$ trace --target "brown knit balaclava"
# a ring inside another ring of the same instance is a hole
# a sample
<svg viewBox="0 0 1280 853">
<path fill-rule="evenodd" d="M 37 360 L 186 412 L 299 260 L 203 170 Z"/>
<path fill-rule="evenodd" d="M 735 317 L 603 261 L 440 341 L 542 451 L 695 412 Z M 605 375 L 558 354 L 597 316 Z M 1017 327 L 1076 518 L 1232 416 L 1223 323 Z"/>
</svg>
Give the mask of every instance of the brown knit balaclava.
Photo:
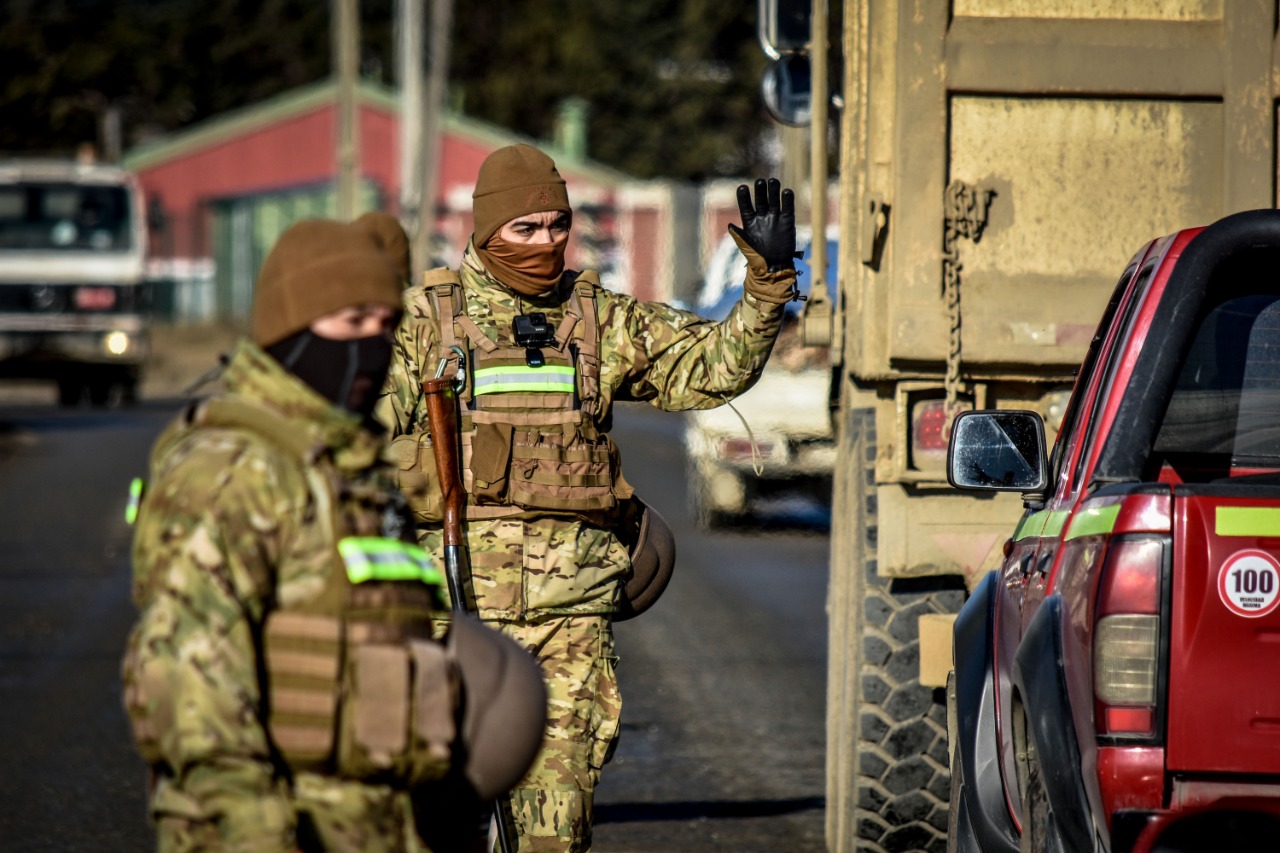
<svg viewBox="0 0 1280 853">
<path fill-rule="evenodd" d="M 544 293 L 554 287 L 563 272 L 565 241 L 549 245 L 509 244 L 496 235 L 506 222 L 528 214 L 551 211 L 571 212 L 565 182 L 550 157 L 532 146 L 517 144 L 500 149 L 491 154 L 481 166 L 473 195 L 474 245 L 484 265 L 501 281 L 520 293 L 531 296 Z"/>
<path fill-rule="evenodd" d="M 312 321 L 350 305 L 383 304 L 400 311 L 404 287 L 410 275 L 408 240 L 397 219 L 385 213 L 370 211 L 351 223 L 320 219 L 300 221 L 286 229 L 268 255 L 259 274 L 251 318 L 251 338 L 264 348 L 308 327 Z"/>
<path fill-rule="evenodd" d="M 282 234 L 261 268 L 254 303 L 251 334 L 254 340 L 289 372 L 328 401 L 364 419 L 368 423 L 391 362 L 393 345 L 384 333 L 355 338 L 332 338 L 311 330 L 312 322 L 348 307 L 378 305 L 400 312 L 403 288 L 409 275 L 408 239 L 398 222 L 388 214 L 371 212 L 350 223 L 327 220 L 308 220 L 294 224 Z"/>
</svg>

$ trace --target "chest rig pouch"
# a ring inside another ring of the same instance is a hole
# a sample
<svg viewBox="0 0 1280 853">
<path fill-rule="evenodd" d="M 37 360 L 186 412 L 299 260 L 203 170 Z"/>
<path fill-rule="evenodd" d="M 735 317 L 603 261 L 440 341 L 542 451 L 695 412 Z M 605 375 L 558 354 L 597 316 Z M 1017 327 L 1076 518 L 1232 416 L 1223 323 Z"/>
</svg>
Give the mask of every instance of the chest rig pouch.
<svg viewBox="0 0 1280 853">
<path fill-rule="evenodd" d="M 438 270 L 427 273 L 427 289 L 440 332 L 440 349 L 432 358 L 446 361 L 448 372 L 461 370 L 466 383 L 459 392 L 462 472 L 468 498 L 467 517 L 474 519 L 552 512 L 602 519 L 633 492 L 621 476 L 619 452 L 608 435 L 597 428 L 600 411 L 600 339 L 595 294 L 599 284 L 594 272 L 583 272 L 576 279 L 563 317 L 555 326 L 553 335 L 542 334 L 532 344 L 527 331 L 542 325 L 543 318 L 525 314 L 525 321 L 483 330 L 464 310 L 465 300 L 456 271 Z M 438 482 L 432 483 L 434 464 L 430 435 L 400 436 L 400 449 L 393 448 L 402 469 L 401 482 L 419 521 L 429 523 L 441 520 Z"/>
<path fill-rule="evenodd" d="M 308 482 L 313 520 L 329 544 L 329 565 L 322 587 L 307 600 L 269 612 L 261 634 L 267 684 L 262 686 L 272 740 L 291 769 L 317 772 L 349 779 L 409 787 L 443 777 L 449 768 L 457 735 L 458 675 L 442 644 L 432 639 L 431 613 L 440 611 L 441 575 L 422 548 L 397 538 L 408 531 L 404 509 L 391 482 L 375 477 L 343 477 L 322 449 L 317 453 L 294 425 L 256 406 L 215 398 L 189 410 L 186 421 L 158 442 L 156 459 L 196 426 L 243 430 L 264 438 L 298 460 Z M 133 667 L 126 661 L 126 700 L 143 755 L 156 733 L 141 711 L 155 704 L 145 691 L 146 679 L 128 677 Z"/>
</svg>

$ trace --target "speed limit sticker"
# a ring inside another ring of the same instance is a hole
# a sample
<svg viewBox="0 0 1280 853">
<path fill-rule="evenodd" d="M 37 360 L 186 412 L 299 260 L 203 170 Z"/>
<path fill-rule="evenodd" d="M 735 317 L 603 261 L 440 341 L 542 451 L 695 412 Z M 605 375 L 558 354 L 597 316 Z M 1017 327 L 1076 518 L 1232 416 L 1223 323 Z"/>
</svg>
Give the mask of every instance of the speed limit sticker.
<svg viewBox="0 0 1280 853">
<path fill-rule="evenodd" d="M 1255 550 L 1244 550 L 1232 555 L 1222 566 L 1218 580 L 1218 589 L 1221 600 L 1228 609 L 1240 616 L 1252 618 L 1269 614 L 1280 602 L 1280 562 L 1266 552 Z"/>
</svg>

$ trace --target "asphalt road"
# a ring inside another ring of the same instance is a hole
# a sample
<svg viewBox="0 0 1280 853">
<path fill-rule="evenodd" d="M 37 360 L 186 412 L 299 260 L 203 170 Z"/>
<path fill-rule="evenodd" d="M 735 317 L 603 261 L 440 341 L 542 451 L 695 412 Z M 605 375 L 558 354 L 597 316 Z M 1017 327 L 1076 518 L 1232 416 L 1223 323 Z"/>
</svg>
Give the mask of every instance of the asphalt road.
<svg viewBox="0 0 1280 853">
<path fill-rule="evenodd" d="M 701 536 L 685 519 L 680 417 L 629 406 L 618 414 L 615 435 L 624 449 L 628 478 L 670 521 L 679 542 L 678 568 L 668 592 L 648 614 L 617 627 L 624 709 L 622 741 L 598 792 L 595 850 L 610 853 L 656 851 L 815 851 L 822 850 L 826 541 L 823 512 L 806 506 L 775 507 L 766 524 Z M 11 851 L 127 851 L 151 849 L 143 795 L 145 769 L 132 752 L 120 703 L 118 660 L 134 614 L 129 601 L 129 531 L 123 520 L 129 478 L 143 472 L 150 444 L 177 405 L 151 402 L 132 409 L 63 411 L 44 405 L 0 405 L 0 849 Z"/>
</svg>

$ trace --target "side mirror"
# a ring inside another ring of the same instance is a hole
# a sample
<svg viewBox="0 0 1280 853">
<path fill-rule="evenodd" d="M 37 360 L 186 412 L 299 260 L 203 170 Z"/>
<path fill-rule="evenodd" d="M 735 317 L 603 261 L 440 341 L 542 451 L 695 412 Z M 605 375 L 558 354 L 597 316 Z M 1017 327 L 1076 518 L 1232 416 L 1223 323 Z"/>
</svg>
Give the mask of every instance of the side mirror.
<svg viewBox="0 0 1280 853">
<path fill-rule="evenodd" d="M 956 488 L 994 491 L 1043 492 L 1047 487 L 1046 442 L 1043 421 L 1037 413 L 1023 410 L 984 410 L 960 413 L 953 422 L 947 458 L 948 481 Z"/>
</svg>

